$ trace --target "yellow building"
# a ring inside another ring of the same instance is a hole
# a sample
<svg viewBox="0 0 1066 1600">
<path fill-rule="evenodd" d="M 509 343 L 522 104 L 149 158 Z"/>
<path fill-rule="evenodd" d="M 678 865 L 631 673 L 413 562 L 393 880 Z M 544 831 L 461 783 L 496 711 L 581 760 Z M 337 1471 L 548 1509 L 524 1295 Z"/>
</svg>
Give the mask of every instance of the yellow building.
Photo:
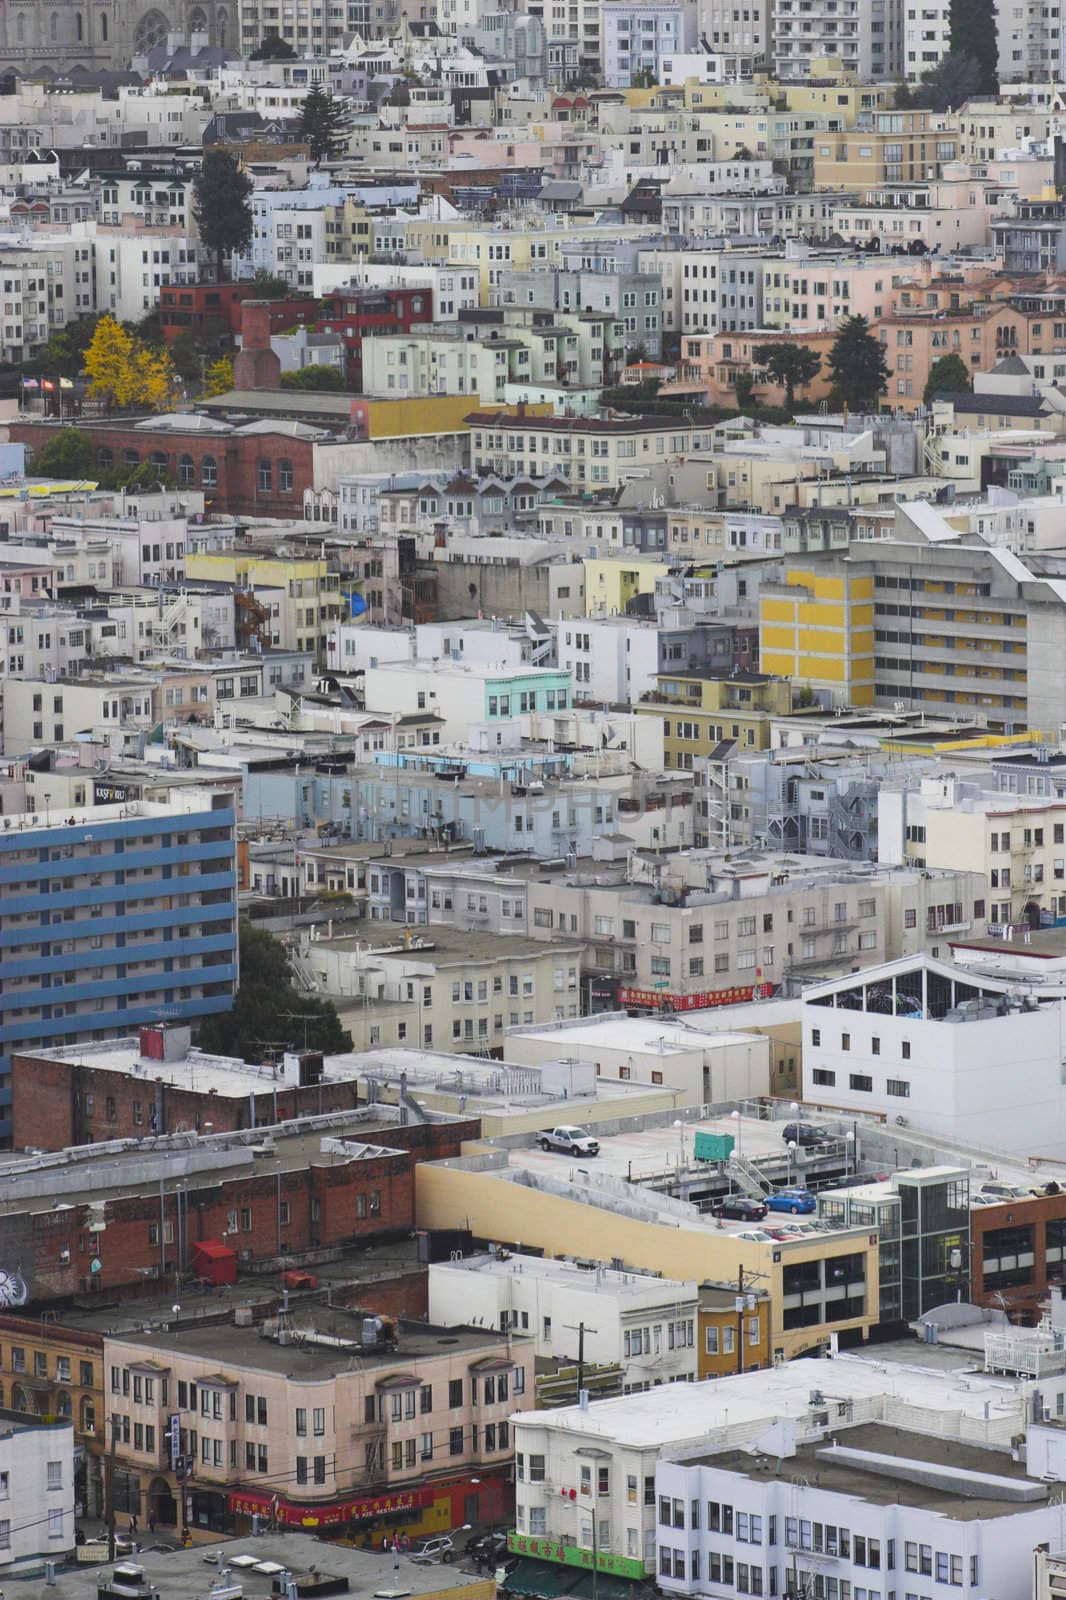
<svg viewBox="0 0 1066 1600">
<path fill-rule="evenodd" d="M 707 756 L 724 740 L 732 740 L 743 750 L 769 749 L 771 718 L 789 714 L 792 708 L 792 688 L 788 680 L 742 670 L 729 677 L 694 672 L 685 674 L 663 673 L 656 676 L 656 687 L 637 708 L 642 713 L 664 717 L 664 763 L 667 768 L 692 769 L 695 758 Z"/>
<path fill-rule="evenodd" d="M 938 125 L 944 120 L 926 110 L 898 111 L 875 111 L 870 129 L 847 128 L 818 134 L 814 139 L 814 184 L 815 190 L 864 191 L 891 183 L 922 183 L 933 177 L 940 177 L 943 164 L 957 159 L 960 140 L 952 128 Z"/>
<path fill-rule="evenodd" d="M 874 582 L 872 573 L 852 574 L 837 564 L 824 570 L 812 563 L 787 567 L 784 583 L 761 587 L 759 599 L 760 662 L 765 671 L 791 678 L 796 685 L 830 690 L 835 703 L 859 706 L 874 703 L 874 649 L 873 604 Z"/>
<path fill-rule="evenodd" d="M 697 1356 L 697 1376 L 700 1381 L 764 1368 L 770 1364 L 770 1299 L 765 1293 L 744 1285 L 742 1278 L 738 1284 L 730 1285 L 704 1283 L 699 1286 Z"/>
<path fill-rule="evenodd" d="M 581 1194 L 534 1188 L 521 1181 L 523 1170 L 506 1167 L 482 1168 L 477 1157 L 441 1163 L 420 1163 L 416 1169 L 416 1211 L 418 1228 L 469 1230 L 476 1238 L 515 1245 L 553 1257 L 571 1256 L 578 1244 L 582 1257 L 686 1281 L 736 1283 L 740 1276 L 767 1298 L 768 1340 L 764 1357 L 789 1359 L 827 1344 L 833 1332 L 864 1339 L 879 1319 L 879 1264 L 877 1231 L 851 1227 L 764 1242 L 721 1227 L 692 1208 L 691 1222 L 659 1208 L 653 1192 L 634 1185 L 625 1212 L 608 1198 L 600 1200 L 593 1182 L 582 1183 Z"/>
<path fill-rule="evenodd" d="M 269 613 L 269 643 L 277 648 L 309 651 L 316 659 L 325 659 L 328 627 L 344 613 L 339 572 L 327 557 L 285 557 L 230 549 L 221 551 L 191 552 L 186 555 L 187 578 L 224 584 L 254 597 Z"/>
<path fill-rule="evenodd" d="M 591 617 L 624 615 L 629 602 L 640 594 L 653 594 L 657 580 L 668 578 L 670 569 L 663 561 L 635 556 L 616 559 L 587 559 L 583 562 L 586 606 L 585 614 Z"/>
<path fill-rule="evenodd" d="M 481 305 L 489 304 L 489 290 L 497 287 L 506 271 L 548 270 L 562 266 L 562 244 L 574 238 L 576 224 L 545 226 L 532 223 L 511 228 L 466 218 L 397 217 L 380 220 L 375 227 L 375 252 L 403 249 L 433 265 L 473 265 L 479 270 Z M 649 237 L 657 231 L 649 224 L 581 224 L 581 240 Z"/>
</svg>

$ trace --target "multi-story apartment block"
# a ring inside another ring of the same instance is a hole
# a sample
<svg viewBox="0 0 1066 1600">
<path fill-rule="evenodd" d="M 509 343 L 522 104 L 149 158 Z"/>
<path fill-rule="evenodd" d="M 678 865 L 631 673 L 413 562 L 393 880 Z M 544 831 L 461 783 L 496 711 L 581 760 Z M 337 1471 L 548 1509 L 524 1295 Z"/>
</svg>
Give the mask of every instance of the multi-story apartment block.
<svg viewBox="0 0 1066 1600">
<path fill-rule="evenodd" d="M 118 1435 L 118 1465 L 123 1477 L 123 1508 L 166 1524 L 233 1532 L 238 1518 L 272 1514 L 280 1525 L 350 1526 L 401 1507 L 417 1530 L 421 1509 L 460 1485 L 487 1521 L 503 1515 L 505 1488 L 513 1462 L 512 1417 L 533 1404 L 533 1342 L 513 1332 L 444 1328 L 316 1307 L 309 1317 L 283 1315 L 256 1326 L 182 1328 L 177 1338 L 162 1332 L 105 1339 L 109 1414 Z"/>
<path fill-rule="evenodd" d="M 785 680 L 750 671 L 719 675 L 713 669 L 692 671 L 668 666 L 657 672 L 654 686 L 644 695 L 639 709 L 646 714 L 664 717 L 664 758 L 667 769 L 692 770 L 697 759 L 708 756 L 726 740 L 743 749 L 767 749 L 770 744 L 770 720 L 791 710 L 792 686 Z"/>
<path fill-rule="evenodd" d="M 164 1016 L 194 1018 L 230 1007 L 237 979 L 235 912 L 234 814 L 230 797 L 205 790 L 182 791 L 172 803 L 96 807 L 65 818 L 52 813 L 5 817 L 0 852 L 5 890 L 2 919 L 4 953 L 0 1072 L 0 1135 L 10 1135 L 10 1055 L 13 1049 L 102 1036 L 124 1026 Z M 135 961 L 130 958 L 129 938 L 135 939 Z"/>
<path fill-rule="evenodd" d="M 826 60 L 839 60 L 845 69 L 863 80 L 892 78 L 900 72 L 903 53 L 903 24 L 900 9 L 888 0 L 774 0 L 772 23 L 772 47 L 775 75 L 783 79 L 817 77 L 824 75 Z"/>
<path fill-rule="evenodd" d="M 521 407 L 516 411 L 475 411 L 466 418 L 471 440 L 471 464 L 476 470 L 512 473 L 543 471 L 549 465 L 579 487 L 617 487 L 630 476 L 644 475 L 649 468 L 679 459 L 704 443 L 706 430 L 683 419 L 639 416 L 578 418 L 534 416 Z"/>
<path fill-rule="evenodd" d="M 602 10 L 602 52 L 604 80 L 608 88 L 626 87 L 649 76 L 655 83 L 661 80 L 662 60 L 689 50 L 695 43 L 696 11 L 683 0 L 606 0 Z"/>
</svg>

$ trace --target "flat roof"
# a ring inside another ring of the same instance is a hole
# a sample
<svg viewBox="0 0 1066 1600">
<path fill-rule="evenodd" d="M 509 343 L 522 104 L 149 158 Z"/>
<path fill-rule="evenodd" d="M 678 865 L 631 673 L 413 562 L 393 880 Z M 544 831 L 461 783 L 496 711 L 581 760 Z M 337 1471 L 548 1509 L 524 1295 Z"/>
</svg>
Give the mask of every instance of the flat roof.
<svg viewBox="0 0 1066 1600">
<path fill-rule="evenodd" d="M 915 1340 L 913 1364 L 877 1358 L 876 1346 L 869 1356 L 850 1352 L 830 1358 L 810 1358 L 697 1384 L 672 1384 L 597 1402 L 586 1411 L 576 1405 L 525 1414 L 521 1422 L 568 1434 L 605 1438 L 624 1446 L 672 1452 L 679 1460 L 690 1451 L 703 1457 L 708 1436 L 714 1429 L 763 1426 L 772 1418 L 807 1418 L 823 1404 L 812 1402 L 812 1393 L 829 1392 L 838 1400 L 892 1396 L 935 1417 L 959 1413 L 978 1422 L 988 1420 L 1002 1430 L 1020 1431 L 1025 1409 L 1023 1384 L 970 1371 L 953 1375 L 923 1364 L 923 1346 Z"/>
<path fill-rule="evenodd" d="M 876 1506 L 896 1505 L 904 1494 L 907 1506 L 928 1510 L 954 1521 L 970 1521 L 1016 1515 L 1047 1502 L 1048 1488 L 1008 1454 L 923 1433 L 872 1423 L 838 1430 L 834 1443 L 803 1444 L 782 1463 L 782 1474 L 792 1481 L 801 1481 L 807 1490 L 822 1490 L 855 1498 Z M 765 1471 L 756 1452 L 732 1450 L 702 1458 L 706 1465 L 765 1481 Z"/>
<path fill-rule="evenodd" d="M 573 1023 L 553 1025 L 548 1023 L 525 1025 L 509 1030 L 509 1034 L 546 1041 L 564 1053 L 573 1046 L 586 1045 L 659 1055 L 678 1055 L 755 1042 L 758 1036 L 753 1033 L 720 1029 L 687 1028 L 683 1025 L 653 1018 L 630 1018 L 609 1014 L 601 1021 L 594 1016 L 586 1019 L 575 1019 Z"/>
<path fill-rule="evenodd" d="M 440 1326 L 403 1319 L 398 1322 L 396 1344 L 387 1348 L 363 1347 L 361 1338 L 364 1310 L 337 1308 L 318 1304 L 303 1306 L 287 1315 L 292 1340 L 284 1344 L 263 1335 L 259 1328 L 233 1325 L 173 1327 L 126 1335 L 125 1340 L 164 1362 L 167 1354 L 193 1356 L 204 1363 L 205 1372 L 217 1363 L 219 1371 L 240 1367 L 284 1375 L 295 1381 L 323 1381 L 351 1371 L 356 1360 L 360 1370 L 398 1369 L 397 1376 L 410 1361 L 447 1355 L 507 1355 L 516 1341 L 528 1349 L 532 1342 L 513 1332 L 503 1333 L 487 1328 Z"/>
<path fill-rule="evenodd" d="M 559 1283 L 576 1290 L 609 1295 L 617 1299 L 633 1299 L 645 1303 L 649 1296 L 658 1296 L 673 1301 L 678 1290 L 695 1297 L 700 1290 L 695 1280 L 675 1280 L 646 1273 L 619 1271 L 605 1266 L 589 1269 L 567 1259 L 549 1258 L 504 1251 L 496 1254 L 487 1252 L 433 1264 L 432 1270 L 452 1271 L 508 1280 L 518 1275 Z"/>
</svg>

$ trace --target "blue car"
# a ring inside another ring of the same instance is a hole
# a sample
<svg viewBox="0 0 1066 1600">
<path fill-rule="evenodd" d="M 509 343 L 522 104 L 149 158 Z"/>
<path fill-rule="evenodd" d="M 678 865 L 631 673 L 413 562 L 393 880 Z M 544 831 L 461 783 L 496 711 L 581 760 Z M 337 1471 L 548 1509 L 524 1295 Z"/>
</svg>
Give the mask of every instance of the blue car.
<svg viewBox="0 0 1066 1600">
<path fill-rule="evenodd" d="M 769 1211 L 784 1212 L 795 1214 L 809 1214 L 817 1211 L 817 1202 L 814 1194 L 802 1188 L 786 1188 L 775 1192 L 766 1197 L 765 1203 Z"/>
</svg>

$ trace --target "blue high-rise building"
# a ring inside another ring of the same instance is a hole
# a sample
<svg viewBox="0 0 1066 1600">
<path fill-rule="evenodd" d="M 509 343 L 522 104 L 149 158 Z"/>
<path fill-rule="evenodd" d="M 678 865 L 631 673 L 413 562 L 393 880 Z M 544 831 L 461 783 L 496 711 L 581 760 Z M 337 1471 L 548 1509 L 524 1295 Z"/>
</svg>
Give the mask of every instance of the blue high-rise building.
<svg viewBox="0 0 1066 1600">
<path fill-rule="evenodd" d="M 108 1038 L 148 1021 L 190 1020 L 231 1007 L 238 977 L 235 835 L 233 796 L 198 788 L 176 791 L 168 803 L 133 801 L 74 811 L 3 817 L 0 827 L 0 1145 L 11 1140 L 11 1055 L 46 1045 Z"/>
</svg>

